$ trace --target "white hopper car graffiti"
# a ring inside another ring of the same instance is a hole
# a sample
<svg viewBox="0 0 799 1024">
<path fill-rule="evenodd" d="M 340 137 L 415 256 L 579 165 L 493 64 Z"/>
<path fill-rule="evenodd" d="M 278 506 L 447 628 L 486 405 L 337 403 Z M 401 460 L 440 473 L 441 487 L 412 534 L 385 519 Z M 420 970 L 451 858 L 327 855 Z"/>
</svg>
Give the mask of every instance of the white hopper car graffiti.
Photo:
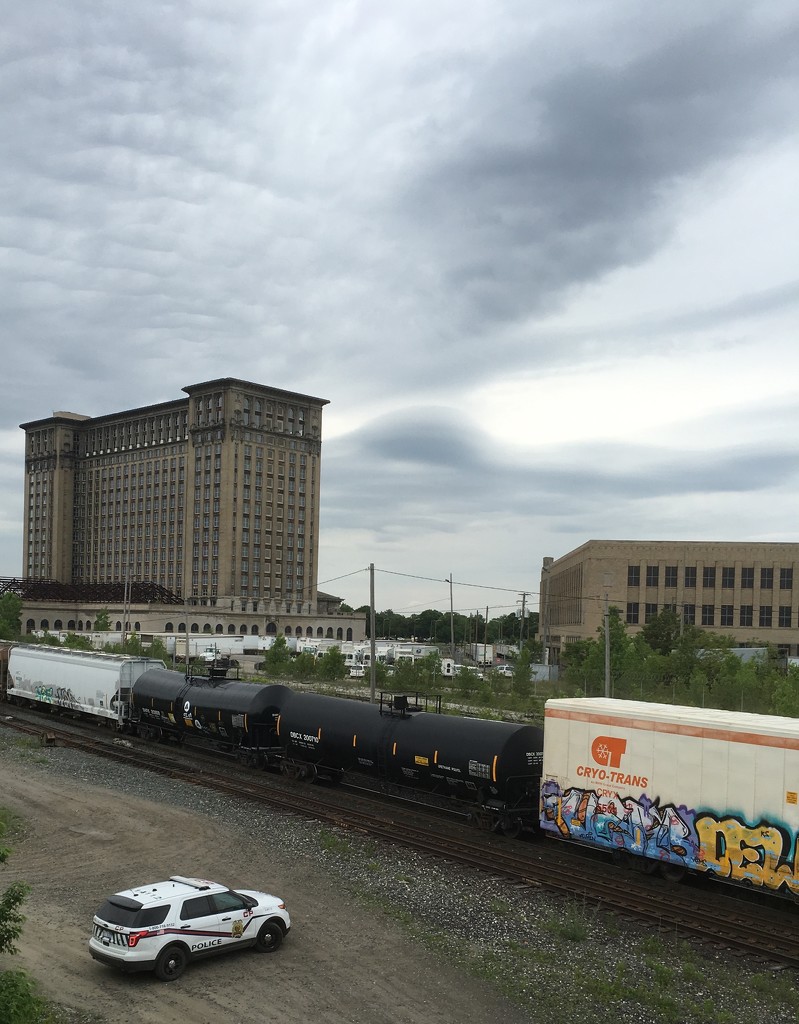
<svg viewBox="0 0 799 1024">
<path fill-rule="evenodd" d="M 82 713 L 122 724 L 127 717 L 132 685 L 143 672 L 151 668 L 164 668 L 163 660 L 78 651 L 31 645 L 13 647 L 9 655 L 7 695 L 10 700 L 21 700 Z"/>
<path fill-rule="evenodd" d="M 546 704 L 540 826 L 545 832 L 612 851 L 619 860 L 675 878 L 690 870 L 785 896 L 799 896 L 799 719 L 599 698 L 548 700 Z"/>
</svg>

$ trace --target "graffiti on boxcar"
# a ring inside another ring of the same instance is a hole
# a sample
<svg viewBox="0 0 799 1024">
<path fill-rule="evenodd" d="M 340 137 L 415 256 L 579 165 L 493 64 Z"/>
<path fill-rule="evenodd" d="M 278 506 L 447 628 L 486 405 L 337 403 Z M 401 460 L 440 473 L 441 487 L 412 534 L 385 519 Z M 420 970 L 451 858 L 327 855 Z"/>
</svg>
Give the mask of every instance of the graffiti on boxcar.
<svg viewBox="0 0 799 1024">
<path fill-rule="evenodd" d="M 60 706 L 71 707 L 77 707 L 79 703 L 73 692 L 70 688 L 37 685 L 35 688 L 36 699 L 42 702 L 56 704 Z"/>
<path fill-rule="evenodd" d="M 661 805 L 645 795 L 638 798 L 624 797 L 615 791 L 571 788 L 562 793 L 557 783 L 549 780 L 542 787 L 542 812 L 545 822 L 554 823 L 562 836 L 655 859 L 687 864 L 701 859 L 700 844 L 693 825 L 693 811 L 670 804 Z"/>
<path fill-rule="evenodd" d="M 717 817 L 704 812 L 696 818 L 696 828 L 704 854 L 704 869 L 716 873 L 719 877 L 735 881 L 746 881 L 754 886 L 776 891 L 782 887 L 794 894 L 799 894 L 799 851 L 796 837 L 780 826 L 768 823 L 751 826 L 734 816 Z"/>
<path fill-rule="evenodd" d="M 707 810 L 698 811 L 672 804 L 659 805 L 659 800 L 644 795 L 635 798 L 608 791 L 570 788 L 562 792 L 557 782 L 548 779 L 542 786 L 542 826 L 551 828 L 554 824 L 562 836 L 656 860 L 679 864 L 694 870 L 711 872 L 719 877 L 773 890 L 783 889 L 799 895 L 799 844 L 795 835 L 781 826 L 765 822 L 753 826 L 734 815 L 719 815 Z"/>
</svg>

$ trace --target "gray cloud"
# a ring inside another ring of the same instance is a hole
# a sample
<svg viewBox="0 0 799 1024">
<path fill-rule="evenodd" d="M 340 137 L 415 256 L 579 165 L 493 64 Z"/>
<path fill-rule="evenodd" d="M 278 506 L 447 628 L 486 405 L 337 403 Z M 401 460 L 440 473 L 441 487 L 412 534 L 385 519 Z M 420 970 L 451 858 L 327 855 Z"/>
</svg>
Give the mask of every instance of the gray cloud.
<svg viewBox="0 0 799 1024">
<path fill-rule="evenodd" d="M 491 565 L 518 566 L 519 533 L 582 531 L 655 499 L 768 492 L 769 481 L 794 479 L 786 433 L 742 447 L 734 410 L 728 446 L 703 453 L 586 443 L 555 449 L 535 448 L 535 408 L 524 456 L 512 455 L 483 432 L 473 390 L 484 383 L 580 367 L 585 360 L 624 361 L 665 344 L 678 355 L 709 344 L 702 332 L 739 330 L 741 346 L 759 343 L 773 317 L 796 318 L 797 283 L 758 280 L 731 299 L 708 286 L 707 296 L 637 314 L 615 305 L 586 328 L 552 328 L 540 322 L 621 267 L 638 267 L 670 245 L 684 224 L 686 195 L 708 197 L 744 164 L 786 147 L 796 134 L 799 16 L 793 3 L 754 3 L 735 12 L 719 0 L 638 9 L 614 0 L 561 3 L 537 10 L 522 2 L 377 5 L 204 0 L 187 6 L 32 2 L 7 12 L 0 82 L 7 97 L 0 120 L 7 146 L 0 164 L 0 249 L 5 431 L 8 438 L 0 552 L 7 575 L 19 569 L 22 456 L 19 423 L 63 408 L 92 415 L 175 398 L 187 381 L 233 375 L 331 398 L 330 416 L 358 409 L 366 425 L 325 444 L 323 509 L 327 530 L 372 530 L 390 548 L 427 531 L 452 543 L 493 522 L 511 541 L 491 554 Z"/>
</svg>

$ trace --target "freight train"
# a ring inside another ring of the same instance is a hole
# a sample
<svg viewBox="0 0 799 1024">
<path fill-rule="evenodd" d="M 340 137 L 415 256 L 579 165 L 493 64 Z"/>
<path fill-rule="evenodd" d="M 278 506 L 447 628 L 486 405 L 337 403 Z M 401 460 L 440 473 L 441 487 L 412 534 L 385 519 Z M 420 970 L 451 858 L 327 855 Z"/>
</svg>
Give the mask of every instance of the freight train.
<svg viewBox="0 0 799 1024">
<path fill-rule="evenodd" d="M 424 796 L 433 794 L 463 808 L 477 825 L 515 835 L 522 829 L 607 851 L 619 862 L 675 880 L 688 873 L 742 884 L 773 894 L 799 899 L 799 719 L 598 698 L 554 699 L 546 702 L 544 728 L 433 713 L 408 695 L 385 695 L 375 704 L 291 690 L 288 686 L 189 678 L 158 663 L 143 666 L 137 658 L 117 673 L 92 669 L 93 659 L 110 657 L 19 646 L 9 658 L 8 700 L 78 711 L 106 719 L 111 707 L 118 728 L 160 741 L 197 737 L 233 753 L 246 763 L 306 779 L 340 780 L 345 773 L 359 773 Z M 80 672 L 72 672 L 69 696 L 63 696 L 64 658 L 73 666 L 82 657 Z"/>
</svg>

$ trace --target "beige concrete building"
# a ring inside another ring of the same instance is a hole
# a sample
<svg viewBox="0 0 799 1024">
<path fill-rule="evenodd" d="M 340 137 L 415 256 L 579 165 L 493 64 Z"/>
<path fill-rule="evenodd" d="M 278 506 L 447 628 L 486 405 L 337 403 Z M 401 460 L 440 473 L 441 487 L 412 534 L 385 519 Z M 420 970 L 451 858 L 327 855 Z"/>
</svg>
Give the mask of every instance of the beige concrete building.
<svg viewBox="0 0 799 1024">
<path fill-rule="evenodd" d="M 558 559 L 545 558 L 542 566 L 540 600 L 540 632 L 552 663 L 557 663 L 564 644 L 582 639 L 595 639 L 602 628 L 605 605 L 619 607 L 629 632 L 634 634 L 665 608 L 674 608 L 685 622 L 731 637 L 739 645 L 772 643 L 786 655 L 799 655 L 799 543 L 700 542 L 686 541 L 615 541 L 591 540 Z"/>
<path fill-rule="evenodd" d="M 320 609 L 317 598 L 322 413 L 326 400 L 227 377 L 185 387 L 181 399 L 96 417 L 64 412 L 20 425 L 25 432 L 24 578 L 77 586 L 149 583 L 194 611 L 179 615 L 169 609 L 169 622 L 193 618 L 206 626 L 263 631 L 269 620 L 292 620 L 292 632 L 308 632 L 307 617 L 335 614 L 327 594 Z M 154 617 L 141 610 L 150 630 L 160 631 Z"/>
</svg>

